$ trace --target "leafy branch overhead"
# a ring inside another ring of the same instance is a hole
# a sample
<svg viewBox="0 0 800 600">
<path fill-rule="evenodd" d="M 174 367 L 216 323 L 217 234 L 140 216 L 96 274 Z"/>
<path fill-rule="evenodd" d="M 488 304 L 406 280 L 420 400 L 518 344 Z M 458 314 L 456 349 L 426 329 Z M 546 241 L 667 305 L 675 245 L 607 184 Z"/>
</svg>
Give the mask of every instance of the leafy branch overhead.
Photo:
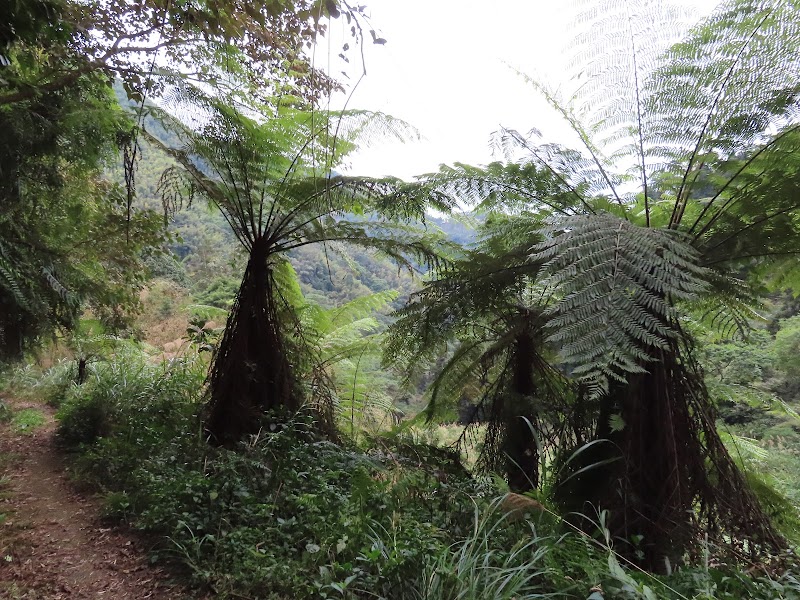
<svg viewBox="0 0 800 600">
<path fill-rule="evenodd" d="M 351 7 L 345 2 L 310 0 L 275 1 L 205 0 L 190 3 L 143 0 L 133 5 L 123 0 L 87 3 L 64 0 L 30 0 L 10 3 L 0 11 L 0 23 L 9 23 L 0 32 L 6 62 L 25 65 L 31 60 L 27 45 L 37 42 L 35 22 L 50 22 L 46 36 L 60 43 L 49 45 L 34 70 L 23 69 L 4 74 L 9 87 L 0 96 L 0 106 L 26 101 L 74 86 L 83 79 L 108 72 L 121 79 L 130 97 L 138 102 L 176 80 L 197 82 L 238 93 L 234 80 L 247 81 L 251 99 L 253 93 L 292 93 L 308 99 L 318 99 L 338 87 L 338 83 L 312 65 L 305 51 L 327 32 L 330 19 L 342 19 L 347 25 L 356 47 L 365 38 L 362 26 L 367 20 L 362 7 Z"/>
</svg>

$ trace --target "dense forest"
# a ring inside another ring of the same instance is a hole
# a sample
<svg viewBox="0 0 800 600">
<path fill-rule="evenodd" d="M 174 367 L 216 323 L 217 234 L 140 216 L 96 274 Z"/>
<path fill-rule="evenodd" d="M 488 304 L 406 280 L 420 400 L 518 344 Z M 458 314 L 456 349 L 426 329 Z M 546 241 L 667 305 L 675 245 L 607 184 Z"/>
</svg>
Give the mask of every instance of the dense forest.
<svg viewBox="0 0 800 600">
<path fill-rule="evenodd" d="M 328 108 L 350 79 L 318 68 L 312 49 L 340 23 L 346 33 L 340 58 L 357 69 L 367 45 L 385 45 L 364 7 L 337 0 L 197 0 L 193 2 L 18 0 L 0 6 L 0 565 L 0 593 L 10 598 L 98 597 L 87 576 L 50 574 L 44 563 L 55 555 L 89 553 L 88 544 L 38 549 L 32 533 L 53 524 L 80 534 L 40 465 L 67 476 L 69 493 L 95 503 L 101 528 L 140 549 L 147 566 L 116 567 L 103 587 L 121 598 L 145 597 L 144 587 L 125 588 L 118 578 L 140 571 L 139 586 L 169 586 L 151 597 L 460 599 L 477 598 L 685 599 L 800 598 L 800 261 L 800 3 L 796 0 L 726 0 L 691 28 L 668 2 L 573 2 L 574 29 L 563 32 L 574 77 L 562 87 L 519 73 L 570 133 L 559 140 L 506 127 L 487 133 L 498 160 L 487 165 L 451 164 L 409 180 L 353 175 L 347 165 L 354 152 L 378 138 L 411 139 L 414 126 L 375 110 Z"/>
</svg>

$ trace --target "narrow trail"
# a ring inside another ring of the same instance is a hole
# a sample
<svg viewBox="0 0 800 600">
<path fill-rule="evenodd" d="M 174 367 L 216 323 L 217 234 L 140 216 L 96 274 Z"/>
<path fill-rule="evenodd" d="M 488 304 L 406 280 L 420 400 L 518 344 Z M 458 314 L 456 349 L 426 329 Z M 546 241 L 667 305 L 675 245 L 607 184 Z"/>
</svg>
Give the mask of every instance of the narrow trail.
<svg viewBox="0 0 800 600">
<path fill-rule="evenodd" d="M 52 409 L 38 404 L 1 398 L 15 412 L 28 408 L 36 409 L 45 415 L 45 424 L 31 432 L 18 431 L 9 424 L 0 424 L 0 516 L 0 553 L 0 597 L 12 600 L 112 599 L 117 600 L 176 600 L 187 597 L 182 589 L 170 583 L 164 572 L 148 563 L 146 550 L 136 538 L 104 526 L 100 520 L 98 501 L 80 495 L 65 477 L 62 460 L 53 442 L 55 423 Z"/>
</svg>

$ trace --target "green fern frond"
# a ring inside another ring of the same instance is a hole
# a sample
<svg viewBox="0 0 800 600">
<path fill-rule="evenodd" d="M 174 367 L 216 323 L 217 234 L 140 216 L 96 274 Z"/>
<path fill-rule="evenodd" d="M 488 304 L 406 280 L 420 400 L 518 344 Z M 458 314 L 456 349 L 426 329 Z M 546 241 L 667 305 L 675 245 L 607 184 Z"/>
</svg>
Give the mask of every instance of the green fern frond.
<svg viewBox="0 0 800 600">
<path fill-rule="evenodd" d="M 558 300 L 547 308 L 549 339 L 560 347 L 561 355 L 582 383 L 604 386 L 610 377 L 623 381 L 628 373 L 643 372 L 642 363 L 653 359 L 656 350 L 668 348 L 668 340 L 676 335 L 673 324 L 678 315 L 674 302 L 693 300 L 706 289 L 707 270 L 698 265 L 699 256 L 680 234 L 672 231 L 639 227 L 609 214 L 566 218 L 543 230 L 546 239 L 532 248 L 533 260 L 540 261 L 547 276 L 541 284 L 551 289 Z"/>
<path fill-rule="evenodd" d="M 715 269 L 707 269 L 708 292 L 684 305 L 687 310 L 698 319 L 700 325 L 716 333 L 723 338 L 739 337 L 745 338 L 750 330 L 754 321 L 763 320 L 763 316 L 757 310 L 764 304 L 751 285 L 731 274 Z"/>
<path fill-rule="evenodd" d="M 0 243 L 0 289 L 4 289 L 7 293 L 11 295 L 20 308 L 28 311 L 33 312 L 33 307 L 26 294 L 23 290 L 23 274 L 17 269 L 15 269 L 13 263 L 9 259 L 2 243 Z"/>
</svg>

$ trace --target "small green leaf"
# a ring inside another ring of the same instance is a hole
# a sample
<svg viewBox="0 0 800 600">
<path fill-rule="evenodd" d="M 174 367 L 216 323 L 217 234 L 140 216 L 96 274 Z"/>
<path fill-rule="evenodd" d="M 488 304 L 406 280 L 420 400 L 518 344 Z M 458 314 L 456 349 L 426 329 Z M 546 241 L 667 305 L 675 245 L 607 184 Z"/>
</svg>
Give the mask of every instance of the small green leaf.
<svg viewBox="0 0 800 600">
<path fill-rule="evenodd" d="M 321 548 L 320 547 L 320 546 L 314 543 L 308 543 L 305 548 L 308 553 L 314 554 L 319 552 Z"/>
<path fill-rule="evenodd" d="M 622 431 L 625 427 L 625 422 L 620 414 L 612 414 L 609 419 L 609 425 L 612 432 L 615 433 Z"/>
</svg>

